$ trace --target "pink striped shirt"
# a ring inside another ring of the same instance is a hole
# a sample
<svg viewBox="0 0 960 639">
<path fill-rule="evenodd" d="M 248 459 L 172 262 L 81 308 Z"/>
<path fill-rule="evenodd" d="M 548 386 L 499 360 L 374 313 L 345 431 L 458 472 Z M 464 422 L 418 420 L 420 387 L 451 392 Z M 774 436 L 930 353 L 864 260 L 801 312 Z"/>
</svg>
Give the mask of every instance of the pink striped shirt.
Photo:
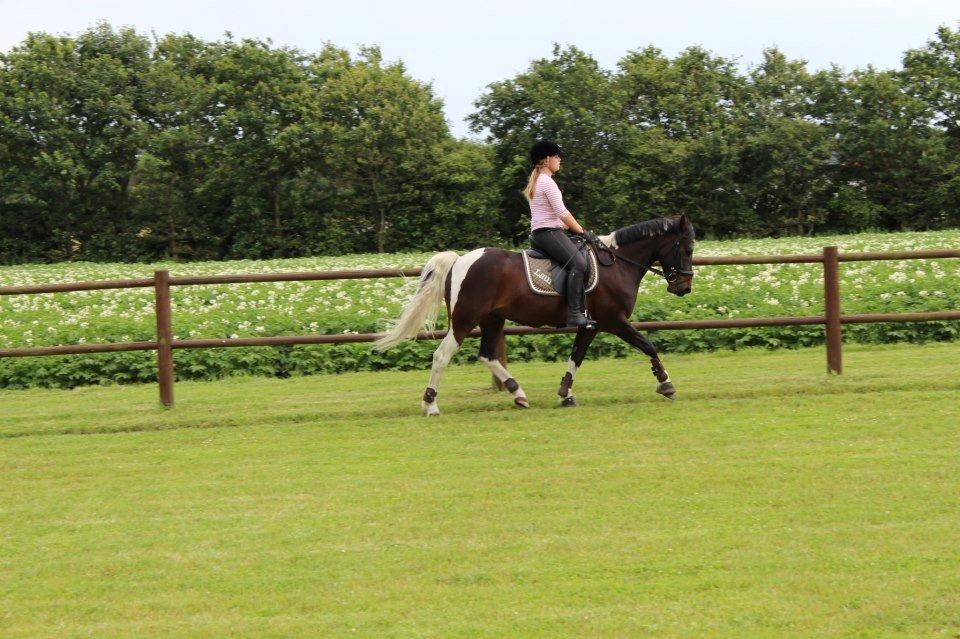
<svg viewBox="0 0 960 639">
<path fill-rule="evenodd" d="M 555 181 L 548 175 L 542 173 L 538 176 L 534 189 L 534 197 L 530 200 L 531 218 L 531 231 L 541 228 L 566 228 L 560 218 L 568 212 L 564 205 L 561 192 Z"/>
</svg>

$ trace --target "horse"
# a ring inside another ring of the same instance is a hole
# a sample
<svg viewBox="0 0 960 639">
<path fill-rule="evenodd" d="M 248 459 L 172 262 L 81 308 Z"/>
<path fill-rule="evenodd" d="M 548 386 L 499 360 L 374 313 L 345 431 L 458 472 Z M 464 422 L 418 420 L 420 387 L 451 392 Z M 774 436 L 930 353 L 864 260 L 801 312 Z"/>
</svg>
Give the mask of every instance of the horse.
<svg viewBox="0 0 960 639">
<path fill-rule="evenodd" d="M 547 297 L 533 293 L 527 283 L 521 253 L 486 246 L 461 255 L 452 251 L 437 253 L 423 267 L 417 288 L 388 332 L 374 343 L 374 347 L 381 351 L 413 338 L 424 326 L 433 324 L 444 300 L 448 310 L 448 330 L 434 354 L 431 375 L 421 403 L 422 411 L 429 416 L 440 415 L 437 399 L 441 374 L 468 334 L 479 325 L 481 334 L 478 357 L 511 394 L 515 407 L 528 408 L 529 402 L 522 388 L 496 356 L 496 346 L 502 338 L 505 322 L 509 320 L 527 326 L 565 326 L 565 297 Z M 658 383 L 656 392 L 672 400 L 676 391 L 654 345 L 630 323 L 629 317 L 634 308 L 640 281 L 649 270 L 666 279 L 668 292 L 680 296 L 690 293 L 693 274 L 692 265 L 695 236 L 693 224 L 685 215 L 643 221 L 600 237 L 594 248 L 597 254 L 600 273 L 596 289 L 587 295 L 587 309 L 596 324 L 579 328 L 575 337 L 566 373 L 561 380 L 558 395 L 563 406 L 577 406 L 572 390 L 574 379 L 590 344 L 600 331 L 612 333 L 650 357 L 652 372 Z M 662 269 L 653 268 L 658 261 Z"/>
</svg>

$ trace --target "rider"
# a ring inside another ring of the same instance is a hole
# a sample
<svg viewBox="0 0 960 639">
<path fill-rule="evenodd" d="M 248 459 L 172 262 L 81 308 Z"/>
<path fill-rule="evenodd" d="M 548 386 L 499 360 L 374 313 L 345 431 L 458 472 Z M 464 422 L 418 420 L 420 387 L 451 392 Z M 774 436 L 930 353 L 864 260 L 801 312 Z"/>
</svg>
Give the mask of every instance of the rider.
<svg viewBox="0 0 960 639">
<path fill-rule="evenodd" d="M 585 314 L 585 278 L 588 262 L 565 232 L 566 228 L 595 242 L 596 236 L 582 227 L 564 205 L 560 190 L 551 175 L 559 170 L 564 153 L 556 143 L 546 140 L 539 140 L 531 147 L 530 156 L 533 168 L 524 194 L 529 202 L 531 211 L 531 231 L 530 242 L 532 247 L 548 255 L 567 269 L 565 292 L 567 301 L 566 326 L 593 327 L 593 321 Z"/>
</svg>

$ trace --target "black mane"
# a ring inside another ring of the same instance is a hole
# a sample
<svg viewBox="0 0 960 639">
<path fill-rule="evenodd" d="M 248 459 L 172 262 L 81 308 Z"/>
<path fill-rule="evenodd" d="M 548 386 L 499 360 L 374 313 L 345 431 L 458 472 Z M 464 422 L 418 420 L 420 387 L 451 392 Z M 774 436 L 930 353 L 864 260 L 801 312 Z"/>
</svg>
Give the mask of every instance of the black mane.
<svg viewBox="0 0 960 639">
<path fill-rule="evenodd" d="M 642 239 L 660 236 L 669 233 L 680 232 L 680 217 L 673 217 L 669 218 L 659 217 L 618 229 L 614 234 L 614 240 L 619 247 Z"/>
</svg>

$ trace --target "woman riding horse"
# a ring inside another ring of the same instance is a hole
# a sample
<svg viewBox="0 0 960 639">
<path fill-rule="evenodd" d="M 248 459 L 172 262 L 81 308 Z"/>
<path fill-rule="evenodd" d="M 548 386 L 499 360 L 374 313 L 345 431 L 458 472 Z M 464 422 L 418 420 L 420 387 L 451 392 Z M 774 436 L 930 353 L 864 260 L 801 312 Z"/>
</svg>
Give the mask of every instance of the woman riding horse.
<svg viewBox="0 0 960 639">
<path fill-rule="evenodd" d="M 531 246 L 557 261 L 567 272 L 564 290 L 567 303 L 566 326 L 571 327 L 594 327 L 594 322 L 585 314 L 585 283 L 588 264 L 586 259 L 566 233 L 567 229 L 585 237 L 596 239 L 593 235 L 585 231 L 564 204 L 561 192 L 552 176 L 560 169 L 564 151 L 555 143 L 547 140 L 539 140 L 530 149 L 530 159 L 534 166 L 524 193 L 529 203 L 531 212 Z"/>
<path fill-rule="evenodd" d="M 657 385 L 656 392 L 672 400 L 675 390 L 653 344 L 630 323 L 640 281 L 650 271 L 666 279 L 668 292 L 680 296 L 691 292 L 694 227 L 685 215 L 653 219 L 626 226 L 600 238 L 584 230 L 564 207 L 551 176 L 559 167 L 562 151 L 551 142 L 535 144 L 531 157 L 537 167 L 529 185 L 531 206 L 534 211 L 534 246 L 575 267 L 567 280 L 567 302 L 557 296 L 541 296 L 529 287 L 520 253 L 489 247 L 476 249 L 463 255 L 450 251 L 436 254 L 424 265 L 416 293 L 409 299 L 391 330 L 376 342 L 375 347 L 382 351 L 415 337 L 424 325 L 432 325 L 444 301 L 448 310 L 448 332 L 434 353 L 431 375 L 420 405 L 428 416 L 440 415 L 437 398 L 442 371 L 471 331 L 479 325 L 481 333 L 479 358 L 513 396 L 513 403 L 520 408 L 530 406 L 523 389 L 496 356 L 497 345 L 503 337 L 506 320 L 528 326 L 577 326 L 577 331 L 566 374 L 562 377 L 558 393 L 563 406 L 577 406 L 572 390 L 573 381 L 590 344 L 599 331 L 613 333 L 648 356 Z M 597 287 L 583 303 L 583 269 L 563 227 L 585 234 L 605 257 L 597 260 L 600 270 Z M 595 323 L 584 314 L 587 305 Z"/>
</svg>

